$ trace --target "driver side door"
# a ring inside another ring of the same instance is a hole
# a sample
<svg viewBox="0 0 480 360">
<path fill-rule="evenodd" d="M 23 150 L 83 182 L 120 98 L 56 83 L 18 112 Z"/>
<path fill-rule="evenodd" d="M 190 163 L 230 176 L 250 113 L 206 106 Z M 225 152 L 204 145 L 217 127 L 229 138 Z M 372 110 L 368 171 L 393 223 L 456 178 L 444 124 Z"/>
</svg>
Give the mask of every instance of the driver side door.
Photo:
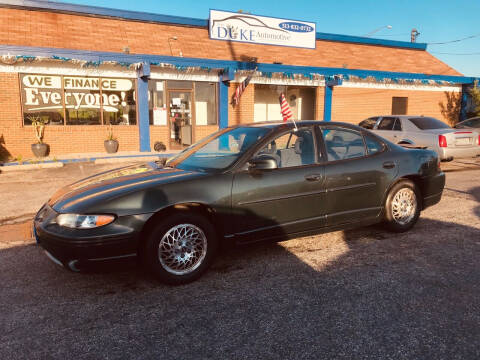
<svg viewBox="0 0 480 360">
<path fill-rule="evenodd" d="M 313 127 L 304 127 L 296 131 L 292 130 L 281 134 L 270 140 L 255 156 L 267 156 L 276 160 L 278 168 L 271 170 L 250 170 L 246 167 L 234 174 L 232 193 L 232 202 L 233 224 L 236 238 L 239 242 L 246 241 L 253 241 L 271 238 L 282 238 L 288 235 L 310 230 L 321 227 L 325 225 L 325 215 L 323 207 L 325 201 L 324 174 L 324 166 L 319 163 L 319 157 L 317 139 L 317 134 Z"/>
</svg>

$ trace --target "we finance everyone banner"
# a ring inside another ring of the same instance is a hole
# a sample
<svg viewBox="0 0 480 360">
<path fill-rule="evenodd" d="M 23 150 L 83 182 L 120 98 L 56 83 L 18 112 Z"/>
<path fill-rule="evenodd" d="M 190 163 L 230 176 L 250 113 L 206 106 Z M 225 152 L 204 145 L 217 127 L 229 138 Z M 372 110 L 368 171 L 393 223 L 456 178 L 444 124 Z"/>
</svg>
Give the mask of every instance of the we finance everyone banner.
<svg viewBox="0 0 480 360">
<path fill-rule="evenodd" d="M 58 76 L 50 75 L 33 75 L 27 74 L 22 76 L 22 95 L 24 108 L 30 111 L 47 111 L 64 108 L 64 104 L 67 109 L 100 109 L 100 105 L 106 111 L 113 112 L 117 112 L 119 107 L 126 106 L 127 91 L 128 92 L 134 89 L 134 81 L 129 79 L 113 78 L 85 77 Z"/>
</svg>

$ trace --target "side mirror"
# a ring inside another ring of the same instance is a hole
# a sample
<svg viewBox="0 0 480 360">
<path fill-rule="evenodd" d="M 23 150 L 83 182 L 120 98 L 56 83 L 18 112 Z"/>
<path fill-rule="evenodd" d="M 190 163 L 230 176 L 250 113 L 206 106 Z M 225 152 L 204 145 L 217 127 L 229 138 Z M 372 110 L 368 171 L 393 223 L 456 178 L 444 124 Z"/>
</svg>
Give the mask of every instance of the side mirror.
<svg viewBox="0 0 480 360">
<path fill-rule="evenodd" d="M 248 167 L 249 171 L 256 170 L 270 170 L 277 169 L 278 167 L 277 160 L 273 157 L 265 154 L 258 157 L 251 159 L 248 163 Z"/>
</svg>

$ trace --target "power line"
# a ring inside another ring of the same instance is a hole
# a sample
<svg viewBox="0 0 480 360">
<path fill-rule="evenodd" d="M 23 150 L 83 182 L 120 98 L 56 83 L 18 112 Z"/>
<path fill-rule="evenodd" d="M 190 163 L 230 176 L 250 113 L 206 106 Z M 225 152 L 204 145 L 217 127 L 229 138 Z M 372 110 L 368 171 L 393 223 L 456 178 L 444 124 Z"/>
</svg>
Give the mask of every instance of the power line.
<svg viewBox="0 0 480 360">
<path fill-rule="evenodd" d="M 432 51 L 431 53 L 437 54 L 448 55 L 458 55 L 463 56 L 476 55 L 480 55 L 480 52 L 466 53 L 456 53 L 440 52 L 436 52 Z"/>
<path fill-rule="evenodd" d="M 385 37 L 389 36 L 387 37 L 399 36 L 410 35 L 410 33 L 402 33 L 398 34 L 387 34 L 377 35 L 380 37 Z"/>
<path fill-rule="evenodd" d="M 441 42 L 437 42 L 427 43 L 427 45 L 439 45 L 453 43 L 462 41 L 477 37 L 479 37 L 480 35 L 480 33 L 463 38 L 449 41 Z"/>
</svg>

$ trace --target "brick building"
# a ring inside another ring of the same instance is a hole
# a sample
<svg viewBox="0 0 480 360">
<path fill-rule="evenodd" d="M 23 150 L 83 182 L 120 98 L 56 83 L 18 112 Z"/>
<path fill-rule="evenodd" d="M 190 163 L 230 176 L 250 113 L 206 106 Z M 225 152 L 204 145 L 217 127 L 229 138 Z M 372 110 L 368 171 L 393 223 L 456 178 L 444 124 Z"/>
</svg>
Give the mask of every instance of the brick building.
<svg viewBox="0 0 480 360">
<path fill-rule="evenodd" d="M 465 95 L 465 90 L 474 80 L 461 74 L 427 52 L 424 44 L 339 35 L 315 32 L 314 49 L 215 40 L 210 38 L 208 20 L 169 16 L 42 1 L 0 0 L 0 144 L 13 156 L 31 156 L 30 144 L 34 143 L 31 121 L 39 118 L 48 120 L 44 141 L 50 144 L 50 155 L 103 151 L 103 142 L 110 124 L 120 144 L 120 150 L 151 151 L 156 142 L 162 142 L 169 149 L 182 148 L 223 127 L 250 122 L 281 120 L 277 95 L 284 92 L 296 119 L 332 120 L 356 123 L 372 115 L 398 113 L 421 114 L 443 119 L 438 102 L 445 101 L 445 91 Z M 236 88 L 247 76 L 252 78 L 235 107 L 230 103 Z"/>
</svg>

